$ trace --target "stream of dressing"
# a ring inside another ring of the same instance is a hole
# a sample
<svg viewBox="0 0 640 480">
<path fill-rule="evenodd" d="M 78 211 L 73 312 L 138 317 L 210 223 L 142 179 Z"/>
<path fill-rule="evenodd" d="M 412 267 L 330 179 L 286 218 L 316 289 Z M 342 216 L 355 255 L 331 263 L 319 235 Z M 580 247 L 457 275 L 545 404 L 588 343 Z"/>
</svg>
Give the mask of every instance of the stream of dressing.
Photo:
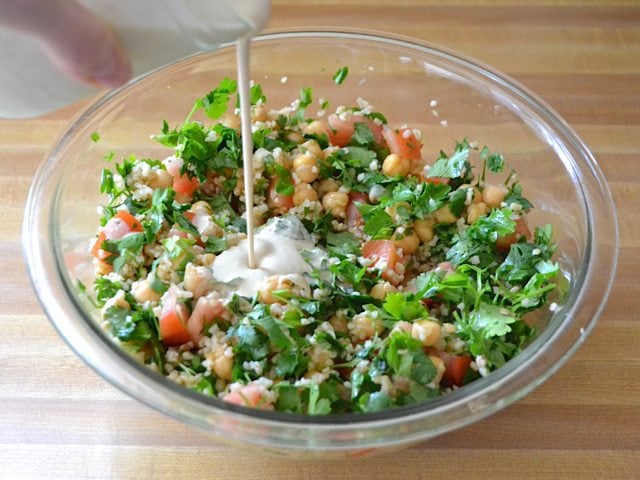
<svg viewBox="0 0 640 480">
<path fill-rule="evenodd" d="M 249 48 L 250 36 L 240 38 L 237 43 L 238 89 L 240 97 L 240 108 L 243 160 L 245 207 L 247 238 L 218 255 L 212 267 L 213 275 L 216 280 L 224 283 L 242 296 L 252 296 L 259 291 L 268 277 L 275 275 L 287 276 L 295 283 L 304 283 L 303 274 L 312 270 L 302 257 L 300 252 L 314 247 L 314 243 L 302 223 L 294 216 L 274 218 L 256 234 L 254 222 L 254 184 L 253 149 L 249 76 Z"/>
<path fill-rule="evenodd" d="M 257 266 L 254 245 L 254 181 L 252 127 L 251 122 L 251 105 L 249 93 L 250 89 L 249 84 L 249 47 L 250 37 L 246 36 L 237 40 L 237 47 L 238 89 L 240 96 L 240 107 L 241 129 L 243 160 L 243 168 L 246 222 L 247 238 L 247 247 L 248 267 L 254 270 Z"/>
</svg>

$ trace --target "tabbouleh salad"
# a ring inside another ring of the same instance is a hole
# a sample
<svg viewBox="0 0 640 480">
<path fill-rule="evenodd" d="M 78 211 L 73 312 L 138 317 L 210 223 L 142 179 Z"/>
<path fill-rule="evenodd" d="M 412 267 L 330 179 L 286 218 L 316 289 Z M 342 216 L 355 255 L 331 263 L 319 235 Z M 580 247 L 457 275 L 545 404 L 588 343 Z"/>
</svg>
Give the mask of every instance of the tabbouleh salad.
<svg viewBox="0 0 640 480">
<path fill-rule="evenodd" d="M 407 126 L 393 126 L 360 97 L 353 107 L 340 106 L 325 118 L 330 103 L 320 98 L 320 116 L 309 118 L 313 89 L 303 88 L 294 103 L 278 110 L 270 109 L 260 85 L 251 86 L 256 226 L 278 217 L 303 225 L 316 253 L 299 252 L 309 263 L 309 272 L 293 279 L 285 273 L 267 278 L 254 296 L 242 296 L 214 278 L 212 268 L 217 256 L 246 238 L 241 147 L 235 82 L 225 78 L 218 87 L 196 102 L 186 121 L 172 129 L 166 122 L 154 139 L 173 150 L 164 160 L 128 156 L 102 172 L 101 190 L 109 199 L 99 210 L 102 222 L 92 249 L 97 275 L 92 289 L 106 328 L 125 349 L 154 370 L 185 387 L 241 406 L 314 415 L 344 412 L 371 412 L 421 402 L 469 383 L 513 359 L 536 335 L 536 329 L 523 320 L 524 315 L 544 306 L 559 270 L 552 258 L 555 249 L 549 224 L 530 230 L 525 220 L 532 207 L 502 155 L 461 140 L 434 159 L 422 159 L 422 133 Z M 506 177 L 502 184 L 487 183 L 487 171 Z M 209 126 L 191 118 L 199 110 L 213 120 Z M 348 69 L 333 78 L 341 84 Z"/>
</svg>

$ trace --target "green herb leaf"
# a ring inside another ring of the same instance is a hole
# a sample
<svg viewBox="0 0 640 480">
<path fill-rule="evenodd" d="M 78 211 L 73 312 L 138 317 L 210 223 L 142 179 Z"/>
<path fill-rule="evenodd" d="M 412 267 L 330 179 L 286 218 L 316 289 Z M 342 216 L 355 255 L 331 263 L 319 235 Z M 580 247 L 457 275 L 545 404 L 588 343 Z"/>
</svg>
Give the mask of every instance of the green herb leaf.
<svg viewBox="0 0 640 480">
<path fill-rule="evenodd" d="M 467 142 L 463 142 L 456 145 L 455 153 L 449 158 L 444 152 L 440 152 L 440 156 L 434 165 L 429 170 L 429 177 L 460 178 L 465 178 L 471 169 L 471 166 L 468 159 L 469 157 L 470 148 Z"/>
<path fill-rule="evenodd" d="M 228 245 L 227 246 L 227 241 L 223 238 L 209 237 L 205 243 L 205 252 L 209 253 L 213 253 L 215 254 L 220 253 L 226 250 Z"/>
<path fill-rule="evenodd" d="M 410 293 L 396 292 L 387 295 L 387 296 L 383 305 L 384 310 L 397 320 L 401 320 L 412 321 L 421 318 L 428 318 L 429 314 L 428 312 L 420 300 L 414 295 Z"/>
<path fill-rule="evenodd" d="M 375 206 L 366 204 L 358 204 L 358 209 L 362 215 L 363 219 L 365 223 L 364 228 L 364 233 L 371 236 L 374 239 L 385 239 L 390 238 L 393 233 L 395 225 L 392 217 L 379 206 Z"/>
<path fill-rule="evenodd" d="M 301 109 L 305 109 L 307 107 L 312 103 L 313 99 L 313 88 L 311 87 L 305 87 L 300 90 L 300 107 Z"/>
<path fill-rule="evenodd" d="M 349 72 L 349 70 L 348 66 L 345 66 L 341 68 L 333 75 L 333 81 L 338 85 L 342 84 L 347 77 Z"/>
<path fill-rule="evenodd" d="M 321 415 L 331 413 L 331 403 L 328 398 L 320 398 L 320 388 L 318 384 L 312 383 L 310 387 L 309 394 L 309 398 L 308 413 L 311 415 Z"/>
<path fill-rule="evenodd" d="M 226 112 L 230 96 L 237 92 L 237 82 L 226 77 L 225 77 L 215 89 L 210 92 L 204 97 L 198 100 L 198 106 L 204 108 L 206 115 L 210 118 L 215 120 L 221 117 Z"/>
</svg>

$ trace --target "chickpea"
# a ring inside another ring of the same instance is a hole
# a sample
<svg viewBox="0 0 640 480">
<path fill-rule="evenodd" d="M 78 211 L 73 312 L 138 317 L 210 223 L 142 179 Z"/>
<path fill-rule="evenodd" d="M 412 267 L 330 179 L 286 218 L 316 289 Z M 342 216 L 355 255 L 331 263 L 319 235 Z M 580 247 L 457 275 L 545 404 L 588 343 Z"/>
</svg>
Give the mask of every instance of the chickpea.
<svg viewBox="0 0 640 480">
<path fill-rule="evenodd" d="M 415 220 L 413 224 L 413 229 L 414 231 L 422 242 L 428 242 L 432 240 L 434 236 L 433 225 L 433 219 L 429 218 Z"/>
<path fill-rule="evenodd" d="M 319 174 L 319 170 L 316 159 L 311 154 L 301 154 L 294 159 L 293 164 L 293 170 L 294 172 L 302 182 L 310 183 L 316 180 Z"/>
<path fill-rule="evenodd" d="M 421 320 L 416 322 L 412 325 L 411 334 L 413 338 L 422 342 L 424 346 L 433 346 L 438 342 L 441 336 L 441 326 L 436 322 L 429 320 Z"/>
<path fill-rule="evenodd" d="M 298 144 L 302 142 L 303 138 L 302 134 L 296 131 L 292 131 L 287 134 L 287 139 L 290 141 Z"/>
<path fill-rule="evenodd" d="M 288 153 L 278 147 L 273 150 L 272 156 L 273 154 L 274 161 L 285 168 L 290 169 L 292 168 L 292 161 Z"/>
<path fill-rule="evenodd" d="M 153 169 L 151 175 L 150 179 L 148 181 L 148 186 L 154 189 L 163 189 L 172 186 L 173 182 L 173 177 L 168 171 L 164 169 L 159 168 L 157 169 Z"/>
<path fill-rule="evenodd" d="M 203 254 L 199 256 L 198 261 L 199 265 L 207 267 L 211 267 L 216 257 L 216 255 L 212 253 L 203 253 Z"/>
<path fill-rule="evenodd" d="M 320 181 L 317 187 L 317 194 L 321 197 L 330 192 L 334 192 L 339 190 L 339 185 L 337 181 L 331 178 L 327 178 Z"/>
<path fill-rule="evenodd" d="M 482 201 L 482 193 L 477 187 L 473 187 L 469 184 L 463 184 L 457 189 L 462 189 L 466 191 L 470 188 L 474 189 L 473 190 L 472 203 L 478 203 Z"/>
<path fill-rule="evenodd" d="M 445 371 L 445 362 L 441 358 L 434 356 L 429 356 L 429 357 L 436 369 L 436 375 L 433 381 L 434 384 L 437 385 L 441 382 L 443 375 Z"/>
<path fill-rule="evenodd" d="M 294 193 L 292 199 L 295 206 L 298 206 L 302 204 L 306 201 L 318 201 L 318 194 L 312 186 L 307 183 L 301 183 L 297 185 L 296 184 Z"/>
<path fill-rule="evenodd" d="M 222 124 L 226 127 L 236 130 L 240 130 L 240 116 L 230 113 L 226 113 L 221 117 L 220 122 Z"/>
<path fill-rule="evenodd" d="M 206 294 L 212 290 L 213 276 L 211 269 L 201 266 L 195 266 L 191 263 L 186 265 L 184 277 L 184 288 L 192 293 L 195 300 Z"/>
<path fill-rule="evenodd" d="M 481 202 L 476 204 L 472 204 L 468 209 L 467 214 L 467 223 L 472 224 L 476 222 L 480 217 L 486 215 L 490 210 L 488 206 L 485 203 Z"/>
<path fill-rule="evenodd" d="M 483 202 L 483 193 L 476 187 L 474 187 L 474 191 L 473 196 L 472 203 L 476 204 L 479 203 Z"/>
<path fill-rule="evenodd" d="M 388 294 L 392 293 L 396 291 L 396 289 L 393 285 L 388 282 L 382 282 L 373 286 L 369 294 L 374 298 L 380 300 L 384 300 Z"/>
<path fill-rule="evenodd" d="M 346 208 L 349 202 L 349 195 L 343 192 L 338 191 L 327 193 L 322 199 L 322 203 L 324 210 L 329 212 L 336 218 L 345 217 L 346 213 Z"/>
<path fill-rule="evenodd" d="M 420 239 L 414 231 L 410 233 L 406 234 L 401 238 L 396 235 L 393 236 L 394 243 L 396 247 L 402 249 L 404 254 L 411 254 L 415 253 L 418 249 L 420 244 Z"/>
<path fill-rule="evenodd" d="M 274 275 L 267 278 L 259 292 L 259 299 L 262 303 L 269 304 L 280 303 L 284 303 L 284 301 L 274 296 L 272 292 L 275 290 L 278 290 L 278 283 L 279 275 Z"/>
<path fill-rule="evenodd" d="M 131 292 L 137 303 L 153 302 L 157 302 L 161 299 L 161 294 L 152 289 L 150 280 L 146 279 L 138 282 L 134 282 L 131 289 Z"/>
<path fill-rule="evenodd" d="M 322 150 L 320 146 L 316 140 L 310 139 L 301 144 L 302 151 L 311 155 L 315 157 L 320 157 L 322 154 Z"/>
<path fill-rule="evenodd" d="M 314 120 L 303 127 L 304 134 L 313 135 L 318 135 L 327 134 L 327 127 L 325 123 L 319 120 Z"/>
<path fill-rule="evenodd" d="M 226 380 L 232 380 L 232 370 L 234 359 L 233 354 L 227 356 L 227 348 L 219 345 L 213 353 L 210 358 L 213 371 L 217 377 Z"/>
<path fill-rule="evenodd" d="M 285 290 L 291 292 L 302 295 L 309 294 L 301 286 L 294 283 L 290 276 L 273 275 L 267 278 L 266 278 L 262 287 L 259 292 L 259 298 L 261 302 L 268 304 L 280 303 L 284 304 L 285 301 L 273 295 L 273 291 Z"/>
<path fill-rule="evenodd" d="M 335 332 L 340 333 L 347 333 L 348 331 L 347 321 L 344 317 L 333 315 L 329 320 L 330 325 L 331 325 Z"/>
<path fill-rule="evenodd" d="M 457 222 L 457 217 L 452 213 L 447 205 L 445 205 L 434 212 L 434 216 L 435 220 L 439 223 L 447 223 L 449 224 Z"/>
<path fill-rule="evenodd" d="M 488 206 L 492 208 L 498 208 L 505 198 L 508 191 L 506 187 L 502 186 L 487 185 L 484 190 L 482 194 L 484 203 Z"/>
<path fill-rule="evenodd" d="M 353 319 L 347 324 L 351 338 L 355 341 L 362 341 L 373 338 L 377 334 L 381 334 L 384 328 L 380 319 L 372 318 L 366 311 L 353 317 Z"/>
<path fill-rule="evenodd" d="M 406 176 L 409 172 L 411 168 L 411 163 L 410 159 L 398 156 L 397 154 L 390 154 L 384 159 L 382 167 L 382 172 L 389 176 Z"/>
<path fill-rule="evenodd" d="M 269 118 L 267 108 L 264 104 L 260 104 L 252 106 L 251 111 L 251 118 L 252 122 L 266 122 Z"/>
<path fill-rule="evenodd" d="M 197 201 L 191 206 L 189 210 L 194 213 L 198 213 L 200 212 L 203 214 L 211 215 L 212 213 L 212 208 L 209 203 L 208 203 L 204 201 Z"/>
</svg>

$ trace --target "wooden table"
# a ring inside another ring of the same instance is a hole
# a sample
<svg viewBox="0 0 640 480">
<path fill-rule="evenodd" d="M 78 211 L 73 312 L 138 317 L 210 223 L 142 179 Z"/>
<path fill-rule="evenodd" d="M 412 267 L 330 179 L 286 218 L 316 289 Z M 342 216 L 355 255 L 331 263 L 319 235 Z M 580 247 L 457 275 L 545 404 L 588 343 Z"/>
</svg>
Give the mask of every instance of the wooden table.
<svg viewBox="0 0 640 480">
<path fill-rule="evenodd" d="M 552 379 L 522 401 L 477 424 L 392 456 L 342 463 L 294 463 L 257 456 L 223 446 L 123 395 L 81 362 L 56 333 L 43 314 L 30 285 L 21 255 L 20 232 L 24 202 L 34 171 L 78 106 L 32 121 L 0 121 L 0 204 L 3 214 L 0 230 L 0 322 L 3 334 L 0 341 L 0 478 L 22 479 L 155 478 L 248 478 L 255 479 L 368 478 L 589 479 L 640 478 L 640 285 L 640 159 L 640 3 L 629 0 L 566 0 L 562 1 L 470 0 L 317 0 L 311 1 L 275 0 L 271 27 L 338 25 L 392 31 L 442 44 L 484 61 L 508 73 L 541 95 L 566 118 L 591 148 L 601 164 L 617 203 L 620 226 L 620 261 L 614 288 L 601 320 L 583 347 Z"/>
</svg>

